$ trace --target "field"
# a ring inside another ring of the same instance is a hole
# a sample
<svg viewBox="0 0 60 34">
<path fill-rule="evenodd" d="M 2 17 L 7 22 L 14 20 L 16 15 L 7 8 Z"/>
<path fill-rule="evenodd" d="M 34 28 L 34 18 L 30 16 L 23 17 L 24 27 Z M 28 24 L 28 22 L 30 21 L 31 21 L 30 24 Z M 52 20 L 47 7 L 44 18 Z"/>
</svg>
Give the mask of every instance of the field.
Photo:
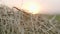
<svg viewBox="0 0 60 34">
<path fill-rule="evenodd" d="M 55 19 L 59 21 L 60 21 L 60 15 L 56 15 Z M 47 15 L 50 20 L 54 15 Z"/>
</svg>

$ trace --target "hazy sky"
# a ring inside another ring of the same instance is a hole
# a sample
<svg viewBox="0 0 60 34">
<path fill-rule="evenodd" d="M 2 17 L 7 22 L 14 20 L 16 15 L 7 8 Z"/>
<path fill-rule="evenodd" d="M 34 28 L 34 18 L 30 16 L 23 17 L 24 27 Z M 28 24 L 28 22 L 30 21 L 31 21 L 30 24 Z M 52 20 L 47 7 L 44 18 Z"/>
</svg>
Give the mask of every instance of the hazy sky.
<svg viewBox="0 0 60 34">
<path fill-rule="evenodd" d="M 33 1 L 40 4 L 42 6 L 43 10 L 42 11 L 49 13 L 60 13 L 60 0 L 23 0 L 23 3 L 27 2 L 31 1 L 29 2 Z M 0 0 L 0 5 L 1 3 L 11 7 L 14 6 L 18 6 L 16 7 L 20 6 L 21 8 L 22 4 L 21 6 L 22 2 L 22 0 Z"/>
</svg>

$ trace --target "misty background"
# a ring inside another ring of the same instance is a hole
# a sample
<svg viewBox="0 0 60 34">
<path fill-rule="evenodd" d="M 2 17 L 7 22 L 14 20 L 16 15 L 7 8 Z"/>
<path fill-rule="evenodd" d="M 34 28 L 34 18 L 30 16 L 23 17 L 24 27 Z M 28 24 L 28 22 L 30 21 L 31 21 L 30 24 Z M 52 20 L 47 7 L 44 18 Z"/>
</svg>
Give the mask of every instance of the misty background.
<svg viewBox="0 0 60 34">
<path fill-rule="evenodd" d="M 26 2 L 33 1 L 40 4 L 41 5 L 43 10 L 42 9 L 41 13 L 52 14 L 60 14 L 60 0 L 0 0 L 0 4 L 4 4 L 10 7 L 17 6 L 17 7 L 21 7 L 23 5 L 21 4 Z M 22 1 L 23 1 L 23 2 L 22 2 Z"/>
</svg>

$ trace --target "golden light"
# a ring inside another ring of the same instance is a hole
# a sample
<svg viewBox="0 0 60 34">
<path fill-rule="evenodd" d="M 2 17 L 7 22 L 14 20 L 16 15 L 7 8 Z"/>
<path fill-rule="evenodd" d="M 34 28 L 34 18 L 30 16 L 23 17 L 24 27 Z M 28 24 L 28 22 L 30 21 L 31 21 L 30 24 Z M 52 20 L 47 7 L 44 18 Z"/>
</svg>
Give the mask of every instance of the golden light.
<svg viewBox="0 0 60 34">
<path fill-rule="evenodd" d="M 39 12 L 41 8 L 41 6 L 39 4 L 35 3 L 28 2 L 28 3 L 23 4 L 23 9 L 29 10 L 27 12 L 34 14 L 40 13 Z"/>
</svg>

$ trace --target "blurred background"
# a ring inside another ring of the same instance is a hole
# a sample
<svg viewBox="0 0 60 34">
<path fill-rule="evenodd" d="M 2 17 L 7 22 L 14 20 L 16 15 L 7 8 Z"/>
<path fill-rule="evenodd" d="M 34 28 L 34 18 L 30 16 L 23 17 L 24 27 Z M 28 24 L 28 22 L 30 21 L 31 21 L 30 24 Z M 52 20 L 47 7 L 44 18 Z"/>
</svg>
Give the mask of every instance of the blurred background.
<svg viewBox="0 0 60 34">
<path fill-rule="evenodd" d="M 29 2 L 33 3 L 33 2 L 38 4 L 40 8 L 40 11 L 38 12 L 45 14 L 60 14 L 60 0 L 0 0 L 0 4 L 4 4 L 10 7 L 17 6 L 15 7 L 22 8 L 20 7 L 27 5 L 25 4 Z M 26 8 L 25 6 L 24 8 Z"/>
</svg>

